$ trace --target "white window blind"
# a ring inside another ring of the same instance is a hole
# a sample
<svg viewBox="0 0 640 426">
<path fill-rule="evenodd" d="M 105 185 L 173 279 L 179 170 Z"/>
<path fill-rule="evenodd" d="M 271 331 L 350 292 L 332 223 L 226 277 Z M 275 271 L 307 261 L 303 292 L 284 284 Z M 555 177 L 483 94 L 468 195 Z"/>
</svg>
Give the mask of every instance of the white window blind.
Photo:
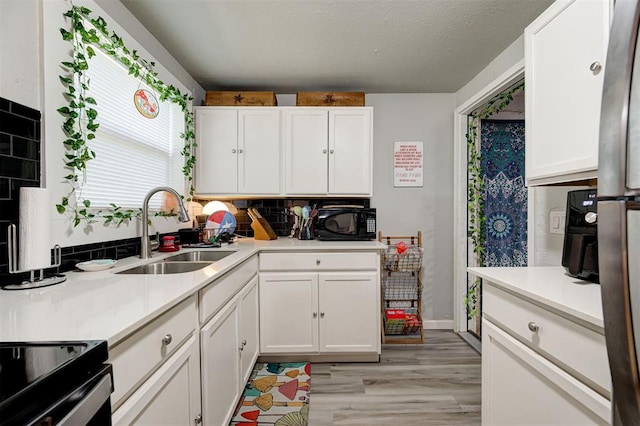
<svg viewBox="0 0 640 426">
<path fill-rule="evenodd" d="M 184 130 L 184 115 L 179 105 L 168 101 L 160 102 L 159 95 L 135 77 L 128 74 L 127 70 L 109 56 L 96 49 L 96 55 L 90 61 L 86 76 L 91 80 L 88 95 L 96 99 L 98 115 L 96 122 L 100 124 L 94 140 L 87 141 L 89 147 L 96 153 L 96 157 L 87 163 L 86 179 L 82 191 L 83 197 L 90 200 L 92 207 L 108 207 L 112 202 L 121 207 L 132 208 L 141 207 L 144 198 L 150 189 L 159 186 L 171 186 L 180 193 L 184 192 L 183 160 L 181 153 L 184 142 L 180 135 Z M 145 118 L 137 111 L 133 98 L 137 89 L 145 89 L 155 94 L 159 103 L 159 115 L 152 119 Z M 151 208 L 160 208 L 161 200 L 160 196 L 151 198 Z"/>
</svg>

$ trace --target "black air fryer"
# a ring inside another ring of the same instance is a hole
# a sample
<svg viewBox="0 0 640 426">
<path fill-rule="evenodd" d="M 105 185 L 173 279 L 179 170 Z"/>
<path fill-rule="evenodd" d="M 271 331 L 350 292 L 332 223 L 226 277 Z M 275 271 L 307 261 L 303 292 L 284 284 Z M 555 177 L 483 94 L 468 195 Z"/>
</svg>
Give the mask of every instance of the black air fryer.
<svg viewBox="0 0 640 426">
<path fill-rule="evenodd" d="M 565 229 L 562 261 L 562 265 L 571 276 L 591 281 L 598 282 L 598 254 L 597 231 L 597 190 L 593 189 L 568 191 L 567 201 Z"/>
</svg>

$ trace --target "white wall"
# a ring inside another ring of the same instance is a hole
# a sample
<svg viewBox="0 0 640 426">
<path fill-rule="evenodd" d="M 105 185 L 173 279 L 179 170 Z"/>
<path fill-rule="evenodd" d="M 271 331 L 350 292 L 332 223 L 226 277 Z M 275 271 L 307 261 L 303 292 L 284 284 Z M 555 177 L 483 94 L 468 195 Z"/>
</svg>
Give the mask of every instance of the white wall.
<svg viewBox="0 0 640 426">
<path fill-rule="evenodd" d="M 455 94 L 366 94 L 366 105 L 374 107 L 374 194 L 370 204 L 377 209 L 378 229 L 387 235 L 414 235 L 418 230 L 422 231 L 424 249 L 423 274 L 423 314 L 428 325 L 452 328 L 453 310 L 453 146 L 453 115 L 455 104 Z M 395 141 L 422 141 L 424 154 L 424 186 L 415 188 L 393 188 L 393 145 Z"/>
<path fill-rule="evenodd" d="M 37 110 L 41 110 L 41 86 L 40 82 L 41 56 L 41 0 L 0 0 L 0 97 L 25 105 Z"/>
<path fill-rule="evenodd" d="M 524 59 L 524 36 L 522 35 L 517 39 L 486 66 L 486 67 L 464 86 L 456 92 L 456 107 L 461 106 L 488 85 L 499 77 L 505 72 L 517 64 Z"/>
</svg>

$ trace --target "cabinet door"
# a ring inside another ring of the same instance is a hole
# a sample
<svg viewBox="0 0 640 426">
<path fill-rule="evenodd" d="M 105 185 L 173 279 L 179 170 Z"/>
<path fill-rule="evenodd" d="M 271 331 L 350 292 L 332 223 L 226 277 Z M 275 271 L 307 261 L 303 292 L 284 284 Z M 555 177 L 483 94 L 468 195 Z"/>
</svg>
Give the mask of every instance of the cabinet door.
<svg viewBox="0 0 640 426">
<path fill-rule="evenodd" d="M 610 420 L 610 402 L 541 356 L 532 351 L 485 319 L 482 326 L 482 425 L 579 425 L 608 424 Z"/>
<path fill-rule="evenodd" d="M 195 174 L 195 189 L 198 194 L 221 194 L 238 193 L 237 168 L 238 112 L 233 108 L 229 109 L 210 107 L 195 108 L 195 131 L 197 144 Z"/>
<path fill-rule="evenodd" d="M 328 110 L 321 108 L 298 108 L 285 111 L 285 193 L 290 194 L 327 194 L 328 159 Z"/>
<path fill-rule="evenodd" d="M 319 278 L 319 320 L 320 352 L 379 352 L 380 339 L 379 318 L 379 293 L 377 273 L 373 272 L 339 272 L 334 273 L 320 273 Z"/>
<path fill-rule="evenodd" d="M 238 332 L 238 308 L 237 299 L 231 302 L 210 320 L 201 330 L 202 386 L 202 403 L 203 425 L 223 425 L 228 423 L 232 415 L 241 392 L 239 372 L 239 344 L 237 340 Z"/>
<path fill-rule="evenodd" d="M 329 185 L 328 189 L 330 194 L 351 194 L 372 195 L 372 122 L 370 109 L 352 109 L 333 109 L 329 111 Z"/>
<path fill-rule="evenodd" d="M 604 67 L 607 47 L 611 6 L 609 0 L 558 0 L 525 30 L 526 124 L 526 177 L 529 184 L 559 182 L 597 176 L 599 125 L 604 70 L 596 66 Z"/>
<path fill-rule="evenodd" d="M 195 419 L 200 415 L 200 367 L 199 348 L 197 339 L 192 336 L 184 345 L 129 398 L 125 401 L 113 415 L 112 420 L 114 425 L 161 425 L 194 424 Z"/>
<path fill-rule="evenodd" d="M 258 317 L 259 313 L 258 296 L 258 278 L 256 275 L 246 286 L 240 299 L 239 316 L 239 338 L 241 350 L 240 353 L 240 387 L 242 388 L 246 382 L 252 370 L 259 353 L 259 328 Z"/>
<path fill-rule="evenodd" d="M 260 343 L 261 353 L 291 353 L 318 352 L 318 325 L 317 321 L 318 313 L 318 275 L 314 273 L 261 273 L 259 279 L 260 321 Z"/>
<path fill-rule="evenodd" d="M 257 108 L 239 109 L 238 170 L 238 192 L 244 194 L 280 194 L 280 171 L 281 167 L 280 160 L 280 111 L 275 108 Z"/>
</svg>

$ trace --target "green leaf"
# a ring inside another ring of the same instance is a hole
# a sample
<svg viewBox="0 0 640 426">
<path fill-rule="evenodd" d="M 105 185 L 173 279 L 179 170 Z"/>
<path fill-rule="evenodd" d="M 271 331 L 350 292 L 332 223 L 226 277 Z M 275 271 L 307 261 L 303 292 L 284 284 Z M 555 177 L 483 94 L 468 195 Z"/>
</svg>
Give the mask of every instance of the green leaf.
<svg viewBox="0 0 640 426">
<path fill-rule="evenodd" d="M 60 32 L 62 35 L 63 40 L 68 41 L 73 40 L 73 33 L 72 33 L 68 31 L 63 28 L 60 28 Z"/>
<path fill-rule="evenodd" d="M 90 200 L 86 199 L 84 200 L 83 201 L 84 206 L 88 208 L 88 206 L 89 208 L 91 203 Z"/>
<path fill-rule="evenodd" d="M 63 214 L 65 211 L 66 210 L 64 206 L 60 204 L 56 204 L 56 208 L 58 212 L 58 213 Z"/>
<path fill-rule="evenodd" d="M 63 197 L 61 202 L 62 206 L 68 206 L 69 201 L 67 197 Z"/>
</svg>

